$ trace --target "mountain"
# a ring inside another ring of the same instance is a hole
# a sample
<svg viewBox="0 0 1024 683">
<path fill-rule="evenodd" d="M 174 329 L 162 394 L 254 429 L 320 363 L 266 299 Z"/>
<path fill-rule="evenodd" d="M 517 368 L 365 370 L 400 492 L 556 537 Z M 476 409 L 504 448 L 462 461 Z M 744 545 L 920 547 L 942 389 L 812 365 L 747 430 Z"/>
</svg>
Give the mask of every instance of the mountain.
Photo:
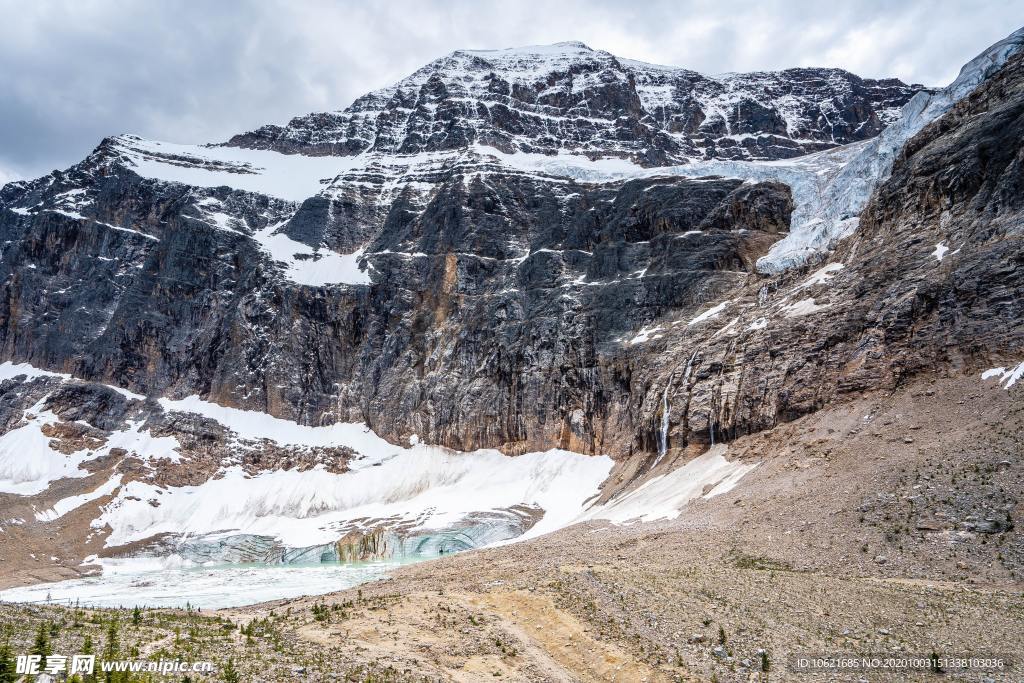
<svg viewBox="0 0 1024 683">
<path fill-rule="evenodd" d="M 1019 170 L 1023 30 L 972 60 L 951 87 L 933 90 L 821 68 L 716 76 L 628 61 L 574 42 L 511 50 L 455 52 L 338 112 L 309 115 L 209 145 L 170 144 L 124 135 L 108 138 L 77 166 L 0 189 L 0 497 L 5 509 L 0 548 L 41 548 L 55 534 L 65 544 L 57 564 L 21 559 L 7 583 L 77 575 L 86 556 L 173 555 L 192 561 L 284 562 L 433 554 L 534 537 L 586 519 L 675 518 L 686 503 L 720 497 L 756 477 L 769 457 L 734 445 L 866 397 L 900 392 L 921 379 L 994 372 L 1008 388 L 1024 360 Z"/>
<path fill-rule="evenodd" d="M 801 69 L 708 77 L 689 70 L 621 59 L 576 41 L 551 45 L 501 50 L 460 50 L 431 63 L 396 84 L 361 97 L 343 111 L 295 117 L 287 126 L 268 126 L 232 138 L 228 145 L 314 155 L 352 155 L 368 152 L 405 155 L 461 149 L 476 143 L 508 153 L 521 152 L 551 154 L 566 151 L 582 155 L 627 157 L 649 167 L 698 159 L 775 159 L 791 157 L 873 137 L 898 117 L 900 108 L 921 86 L 908 86 L 896 79 L 863 79 L 839 69 Z"/>
</svg>

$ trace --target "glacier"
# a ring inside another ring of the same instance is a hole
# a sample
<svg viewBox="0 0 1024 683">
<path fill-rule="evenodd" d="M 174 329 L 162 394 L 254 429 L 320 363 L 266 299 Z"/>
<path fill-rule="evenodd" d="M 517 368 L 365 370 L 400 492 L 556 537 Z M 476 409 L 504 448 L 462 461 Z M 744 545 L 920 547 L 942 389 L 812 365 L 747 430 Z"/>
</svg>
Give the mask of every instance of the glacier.
<svg viewBox="0 0 1024 683">
<path fill-rule="evenodd" d="M 1024 43 L 1024 27 L 987 49 L 963 66 L 957 78 L 949 85 L 934 92 L 920 91 L 904 106 L 898 119 L 883 130 L 880 135 L 864 143 L 857 143 L 855 155 L 832 173 L 814 201 L 798 205 L 793 217 L 790 234 L 774 245 L 757 263 L 760 272 L 771 274 L 801 265 L 831 249 L 837 241 L 851 234 L 857 228 L 857 219 L 877 185 L 889 177 L 896 157 L 906 142 L 928 124 L 944 114 L 1002 66 Z"/>
<path fill-rule="evenodd" d="M 258 441 L 310 448 L 344 446 L 354 452 L 346 471 L 279 469 L 248 472 L 238 465 L 225 462 L 211 478 L 192 486 L 157 485 L 145 473 L 133 479 L 118 473 L 35 511 L 35 523 L 51 523 L 87 505 L 94 506 L 93 533 L 108 532 L 102 553 L 108 557 L 86 561 L 102 570 L 100 575 L 3 591 L 2 599 L 15 601 L 78 600 L 85 604 L 116 606 L 127 596 L 149 606 L 201 605 L 215 608 L 334 590 L 382 577 L 401 564 L 431 559 L 445 554 L 530 539 L 579 522 L 605 519 L 617 523 L 673 518 L 706 488 L 720 493 L 757 465 L 726 460 L 723 445 L 674 472 L 657 478 L 600 506 L 594 504 L 615 463 L 609 457 L 554 449 L 511 457 L 491 448 L 462 453 L 410 438 L 407 446 L 389 443 L 360 422 L 310 426 L 256 412 L 222 406 L 196 397 L 149 399 L 111 386 L 131 399 L 156 404 L 165 412 L 201 415 L 226 427 L 239 449 Z M 86 478 L 85 463 L 120 447 L 143 463 L 164 457 L 179 465 L 187 464 L 174 436 L 152 436 L 143 420 L 129 419 L 126 427 L 109 432 L 105 443 L 66 455 L 52 449 L 40 426 L 60 421 L 43 407 L 45 397 L 26 412 L 26 424 L 0 436 L 0 474 L 5 492 L 23 496 L 39 495 L 58 479 Z M 73 384 L 79 380 L 24 364 L 0 363 L 0 378 L 24 381 L 47 377 Z M 226 581 L 245 589 L 227 596 L 213 589 Z M 23 459 L 28 436 L 34 459 Z M 128 557 L 120 548 L 136 544 Z"/>
</svg>

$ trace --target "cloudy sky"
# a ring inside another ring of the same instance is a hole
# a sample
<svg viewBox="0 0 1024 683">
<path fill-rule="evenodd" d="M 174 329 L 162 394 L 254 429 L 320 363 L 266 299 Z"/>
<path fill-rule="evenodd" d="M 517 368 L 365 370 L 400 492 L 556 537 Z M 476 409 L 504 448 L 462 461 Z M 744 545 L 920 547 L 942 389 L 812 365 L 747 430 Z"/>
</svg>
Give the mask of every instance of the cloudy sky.
<svg viewBox="0 0 1024 683">
<path fill-rule="evenodd" d="M 320 0 L 121 1 L 117 0 L 0 0 L 0 181 L 37 176 L 79 161 L 106 135 L 125 132 L 176 142 L 222 141 L 234 133 L 310 111 L 341 109 L 361 93 L 391 83 L 438 56 L 459 48 L 493 48 L 577 40 L 624 57 L 687 67 L 707 73 L 807 66 L 839 66 L 864 76 L 891 76 L 935 86 L 950 82 L 965 61 L 1024 23 L 1022 8 L 1006 1 L 951 2 L 874 0 L 831 2 L 792 0 L 784 2 L 560 0 L 556 2 L 465 0 L 372 1 Z"/>
</svg>

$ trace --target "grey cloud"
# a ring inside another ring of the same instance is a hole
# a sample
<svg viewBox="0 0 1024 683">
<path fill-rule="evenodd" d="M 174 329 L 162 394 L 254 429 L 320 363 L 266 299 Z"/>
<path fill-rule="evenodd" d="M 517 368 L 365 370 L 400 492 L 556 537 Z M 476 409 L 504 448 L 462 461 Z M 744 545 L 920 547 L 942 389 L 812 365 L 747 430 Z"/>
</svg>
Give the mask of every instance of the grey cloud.
<svg viewBox="0 0 1024 683">
<path fill-rule="evenodd" d="M 558 3 L 445 0 L 351 2 L 270 0 L 83 2 L 71 0 L 34 3 L 0 0 L 0 183 L 13 176 L 34 176 L 81 160 L 105 135 L 126 132 L 180 142 L 221 141 L 234 133 L 310 111 L 340 109 L 363 92 L 393 82 L 432 59 L 458 48 L 494 48 L 576 39 L 621 56 L 686 67 L 708 73 L 816 65 L 839 66 L 865 76 L 895 76 L 914 83 L 943 84 L 953 78 L 961 63 L 1018 27 L 1021 18 L 1011 2 L 935 3 L 923 0 L 896 3 L 873 0 L 858 3 L 758 2 L 566 0 Z"/>
</svg>

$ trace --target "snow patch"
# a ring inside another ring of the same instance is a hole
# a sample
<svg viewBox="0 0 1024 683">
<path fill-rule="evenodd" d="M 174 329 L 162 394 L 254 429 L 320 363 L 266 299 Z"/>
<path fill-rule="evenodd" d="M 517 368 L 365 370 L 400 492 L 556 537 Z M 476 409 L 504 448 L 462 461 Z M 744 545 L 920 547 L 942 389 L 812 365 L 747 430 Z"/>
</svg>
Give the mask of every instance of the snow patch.
<svg viewBox="0 0 1024 683">
<path fill-rule="evenodd" d="M 691 326 L 715 317 L 721 313 L 731 302 L 731 300 L 726 300 L 692 319 L 686 325 Z"/>
<path fill-rule="evenodd" d="M 59 424 L 60 420 L 53 412 L 41 409 L 45 398 L 25 413 L 26 423 L 0 436 L 0 492 L 27 496 L 37 494 L 47 489 L 53 481 L 68 478 L 85 478 L 90 473 L 80 467 L 85 462 L 107 455 L 115 448 L 121 448 L 133 453 L 143 460 L 166 458 L 177 461 L 181 458 L 176 449 L 180 447 L 175 437 L 153 437 L 149 430 L 141 430 L 142 422 L 130 422 L 127 429 L 112 432 L 103 446 L 94 450 L 82 449 L 66 455 L 50 447 L 50 438 L 41 431 L 47 425 Z"/>
<path fill-rule="evenodd" d="M 120 448 L 133 453 L 143 460 L 166 458 L 177 461 L 181 458 L 177 451 L 180 446 L 174 437 L 154 437 L 149 430 L 142 430 L 142 421 L 130 421 L 125 429 L 111 432 L 102 446 L 96 449 L 82 449 L 67 455 L 50 447 L 51 438 L 42 432 L 46 426 L 61 423 L 59 417 L 51 411 L 43 410 L 48 394 L 23 413 L 24 423 L 0 436 L 0 492 L 27 496 L 37 494 L 47 489 L 52 482 L 66 478 L 83 478 L 89 476 L 89 472 L 80 468 L 83 463 L 109 454 L 112 449 Z M 23 376 L 27 382 L 40 377 L 55 377 L 68 381 L 76 381 L 71 375 L 43 370 L 24 363 L 8 362 L 0 364 L 0 381 L 12 380 Z M 109 385 L 103 385 L 136 400 L 145 400 L 143 396 Z"/>
<path fill-rule="evenodd" d="M 362 248 L 351 254 L 341 254 L 325 248 L 317 250 L 305 244 L 292 239 L 283 232 L 277 232 L 284 224 L 279 223 L 256 233 L 253 237 L 274 260 L 285 264 L 287 276 L 293 281 L 307 286 L 324 286 L 334 284 L 366 285 L 372 283 L 368 270 L 360 270 L 359 261 L 363 253 Z"/>
<path fill-rule="evenodd" d="M 1010 388 L 1020 379 L 1024 376 L 1024 361 L 1016 366 L 1008 369 L 1004 367 L 993 368 L 983 372 L 981 376 L 982 380 L 988 380 L 994 377 L 998 377 L 998 384 L 1006 389 Z"/>
<path fill-rule="evenodd" d="M 143 139 L 133 135 L 123 135 L 114 139 L 115 146 L 125 164 L 140 176 L 201 187 L 213 188 L 225 186 L 293 201 L 301 201 L 318 193 L 331 178 L 359 164 L 359 157 L 316 157 L 282 154 L 273 151 L 170 143 Z"/>
<path fill-rule="evenodd" d="M 122 474 L 116 474 L 98 488 L 90 492 L 64 498 L 56 502 L 50 509 L 35 513 L 36 520 L 44 522 L 51 522 L 89 502 L 114 493 L 121 484 Z"/>
<path fill-rule="evenodd" d="M 122 449 L 145 461 L 161 459 L 167 459 L 173 462 L 180 462 L 181 457 L 178 451 L 180 445 L 176 438 L 171 436 L 156 437 L 148 430 L 142 430 L 143 422 L 129 420 L 127 429 L 112 432 L 102 449 L 97 453 L 101 455 L 109 453 L 114 448 Z"/>
<path fill-rule="evenodd" d="M 630 346 L 646 342 L 652 339 L 657 339 L 662 337 L 664 335 L 656 334 L 664 329 L 660 326 L 645 326 L 632 338 L 627 342 Z"/>
<path fill-rule="evenodd" d="M 13 379 L 19 376 L 25 376 L 28 381 L 40 377 L 56 377 L 68 380 L 73 377 L 69 374 L 57 373 L 44 370 L 35 367 L 27 363 L 14 363 L 8 360 L 0 365 L 0 381 Z"/>
<path fill-rule="evenodd" d="M 797 289 L 801 289 L 816 285 L 827 284 L 838 271 L 844 268 L 844 264 L 840 263 L 831 263 L 816 271 L 803 282 Z"/>
<path fill-rule="evenodd" d="M 59 418 L 51 412 L 42 410 L 42 401 L 25 413 L 26 423 L 0 436 L 0 492 L 26 496 L 37 494 L 47 489 L 51 482 L 61 479 L 86 477 L 89 473 L 78 466 L 94 456 L 88 450 L 80 450 L 67 455 L 50 448 L 50 439 L 42 431 L 44 426 L 59 423 Z"/>
<path fill-rule="evenodd" d="M 709 498 L 730 491 L 743 476 L 758 465 L 726 460 L 727 445 L 718 444 L 681 467 L 667 474 L 649 480 L 634 490 L 621 495 L 602 505 L 589 510 L 582 518 L 587 519 L 605 519 L 619 523 L 634 521 L 648 522 L 663 519 L 676 519 L 686 504 L 698 498 Z"/>
<path fill-rule="evenodd" d="M 8 361 L 0 364 L 0 381 L 13 379 L 19 376 L 25 376 L 27 380 L 43 377 L 54 377 L 66 380 L 75 380 L 71 374 L 53 372 L 37 368 L 27 363 L 15 363 Z M 146 397 L 123 388 L 107 384 L 102 385 L 128 398 L 135 400 L 145 400 Z"/>
<path fill-rule="evenodd" d="M 367 458 L 349 464 L 353 467 L 363 467 L 376 464 L 387 458 L 397 455 L 402 449 L 384 440 L 362 423 L 339 423 L 323 426 L 310 426 L 279 418 L 261 412 L 232 408 L 203 400 L 197 394 L 180 400 L 161 398 L 157 401 L 165 411 L 195 413 L 214 420 L 235 433 L 239 439 L 254 440 L 268 439 L 284 446 L 326 447 L 347 446 Z"/>
<path fill-rule="evenodd" d="M 828 307 L 828 304 L 822 305 L 818 305 L 813 298 L 807 298 L 783 307 L 784 314 L 787 318 L 791 318 L 813 314 Z"/>
</svg>

